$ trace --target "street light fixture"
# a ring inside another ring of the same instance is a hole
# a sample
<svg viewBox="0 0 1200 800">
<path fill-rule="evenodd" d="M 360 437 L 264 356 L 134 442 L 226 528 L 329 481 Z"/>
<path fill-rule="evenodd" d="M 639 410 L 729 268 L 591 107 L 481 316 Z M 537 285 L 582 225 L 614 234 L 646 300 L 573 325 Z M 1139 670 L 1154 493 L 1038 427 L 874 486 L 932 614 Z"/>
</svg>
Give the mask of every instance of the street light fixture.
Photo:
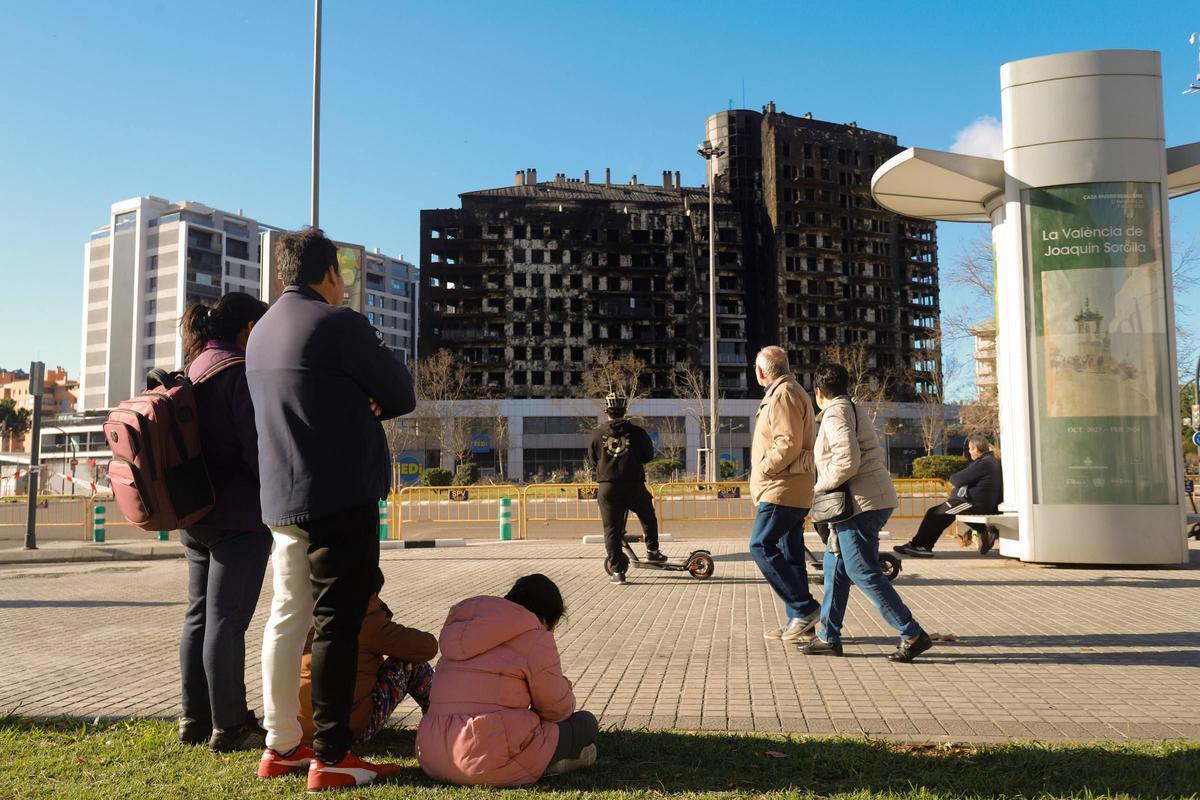
<svg viewBox="0 0 1200 800">
<path fill-rule="evenodd" d="M 709 231 L 708 241 L 709 257 L 709 304 L 710 338 L 710 451 L 707 480 L 715 482 L 718 475 L 716 463 L 716 455 L 718 451 L 718 407 L 717 403 L 718 381 L 717 348 L 716 298 L 715 207 L 714 182 L 714 159 L 723 156 L 724 151 L 706 139 L 698 148 L 698 154 L 706 159 L 707 177 L 709 193 Z"/>
</svg>

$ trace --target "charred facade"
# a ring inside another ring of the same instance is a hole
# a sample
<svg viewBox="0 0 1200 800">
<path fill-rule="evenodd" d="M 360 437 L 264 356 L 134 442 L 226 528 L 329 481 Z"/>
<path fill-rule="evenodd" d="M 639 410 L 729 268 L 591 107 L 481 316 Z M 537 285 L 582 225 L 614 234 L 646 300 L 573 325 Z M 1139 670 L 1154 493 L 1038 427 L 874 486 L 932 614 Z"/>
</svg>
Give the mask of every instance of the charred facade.
<svg viewBox="0 0 1200 800">
<path fill-rule="evenodd" d="M 935 222 L 902 217 L 880 208 L 870 196 L 870 181 L 875 168 L 902 150 L 894 136 L 860 128 L 781 113 L 770 103 L 762 111 L 732 110 L 710 116 L 706 125 L 707 138 L 724 152 L 718 159 L 718 188 L 726 191 L 741 216 L 744 234 L 750 353 L 767 344 L 779 343 L 788 350 L 790 363 L 805 385 L 811 385 L 811 371 L 830 354 L 831 345 L 861 350 L 864 370 L 885 388 L 889 400 L 906 401 L 937 392 L 940 385 L 940 324 Z"/>
<path fill-rule="evenodd" d="M 421 215 L 421 298 L 419 356 L 426 357 L 446 347 L 466 362 L 476 390 L 496 396 L 519 398 L 578 398 L 594 355 L 602 348 L 635 355 L 646 364 L 641 387 L 651 397 L 674 397 L 678 369 L 686 365 L 708 372 L 708 189 L 680 186 L 679 173 L 663 172 L 661 185 L 623 184 L 560 175 L 540 183 L 533 169 L 517 172 L 513 186 L 463 193 L 461 209 L 424 210 Z M 717 196 L 717 291 L 719 383 L 727 397 L 745 397 L 747 392 L 747 320 L 740 217 L 726 197 Z"/>
</svg>

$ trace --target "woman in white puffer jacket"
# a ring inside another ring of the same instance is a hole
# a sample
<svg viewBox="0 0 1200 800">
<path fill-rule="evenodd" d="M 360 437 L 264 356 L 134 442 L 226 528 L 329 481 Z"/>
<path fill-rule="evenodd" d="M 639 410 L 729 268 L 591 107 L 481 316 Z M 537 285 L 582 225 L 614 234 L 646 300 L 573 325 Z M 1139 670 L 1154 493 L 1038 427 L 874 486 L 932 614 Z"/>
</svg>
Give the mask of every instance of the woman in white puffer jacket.
<svg viewBox="0 0 1200 800">
<path fill-rule="evenodd" d="M 807 655 L 842 655 L 841 632 L 851 584 L 860 588 L 884 618 L 902 636 L 898 648 L 888 656 L 890 661 L 909 662 L 932 646 L 931 641 L 880 568 L 878 560 L 879 533 L 898 502 L 873 426 L 865 413 L 860 413 L 848 395 L 849 376 L 845 368 L 836 364 L 822 364 L 814 376 L 815 398 L 822 411 L 814 451 L 817 474 L 815 493 L 832 492 L 846 485 L 852 509 L 850 518 L 833 524 L 824 557 L 824 589 L 818 636 L 798 648 Z"/>
</svg>

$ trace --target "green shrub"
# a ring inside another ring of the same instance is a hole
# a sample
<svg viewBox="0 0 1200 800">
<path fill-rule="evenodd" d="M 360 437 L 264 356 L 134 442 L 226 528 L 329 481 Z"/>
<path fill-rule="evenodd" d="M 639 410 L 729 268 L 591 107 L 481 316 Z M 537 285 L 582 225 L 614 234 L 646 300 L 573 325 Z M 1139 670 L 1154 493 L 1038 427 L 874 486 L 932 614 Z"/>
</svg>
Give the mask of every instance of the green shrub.
<svg viewBox="0 0 1200 800">
<path fill-rule="evenodd" d="M 963 456 L 943 455 L 931 455 L 913 459 L 913 477 L 927 479 L 946 479 L 952 474 L 966 467 L 968 462 Z"/>
<path fill-rule="evenodd" d="M 648 477 L 653 481 L 664 482 L 669 480 L 679 471 L 683 469 L 683 465 L 679 460 L 665 458 L 651 461 L 645 464 L 645 470 Z"/>
<path fill-rule="evenodd" d="M 480 473 L 478 466 L 472 462 L 464 462 L 459 465 L 452 484 L 462 486 L 473 485 L 479 481 Z"/>
<path fill-rule="evenodd" d="M 450 470 L 437 467 L 431 467 L 424 470 L 421 476 L 420 485 L 425 486 L 449 486 L 452 482 L 453 476 Z"/>
<path fill-rule="evenodd" d="M 719 463 L 721 481 L 729 481 L 737 478 L 739 471 L 738 464 L 733 461 L 722 459 Z"/>
</svg>

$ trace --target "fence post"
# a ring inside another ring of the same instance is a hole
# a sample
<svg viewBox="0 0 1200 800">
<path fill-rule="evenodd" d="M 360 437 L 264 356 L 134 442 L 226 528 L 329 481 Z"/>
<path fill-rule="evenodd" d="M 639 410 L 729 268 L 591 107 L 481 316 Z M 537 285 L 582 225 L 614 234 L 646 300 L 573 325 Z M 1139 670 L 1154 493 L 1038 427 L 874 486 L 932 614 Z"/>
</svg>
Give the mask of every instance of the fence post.
<svg viewBox="0 0 1200 800">
<path fill-rule="evenodd" d="M 391 496 L 392 516 L 392 525 L 396 534 L 396 539 L 402 539 L 401 519 L 400 495 L 403 490 L 403 486 L 399 489 L 393 491 Z"/>
<path fill-rule="evenodd" d="M 499 541 L 508 541 L 512 539 L 512 517 L 511 498 L 507 497 L 500 498 L 499 519 Z"/>
<path fill-rule="evenodd" d="M 106 506 L 103 504 L 97 504 L 93 507 L 92 524 L 92 541 L 95 543 L 105 543 L 105 518 Z"/>
<path fill-rule="evenodd" d="M 389 535 L 388 505 L 386 500 L 382 499 L 378 500 L 379 520 L 379 537 L 380 541 L 388 540 Z"/>
</svg>

